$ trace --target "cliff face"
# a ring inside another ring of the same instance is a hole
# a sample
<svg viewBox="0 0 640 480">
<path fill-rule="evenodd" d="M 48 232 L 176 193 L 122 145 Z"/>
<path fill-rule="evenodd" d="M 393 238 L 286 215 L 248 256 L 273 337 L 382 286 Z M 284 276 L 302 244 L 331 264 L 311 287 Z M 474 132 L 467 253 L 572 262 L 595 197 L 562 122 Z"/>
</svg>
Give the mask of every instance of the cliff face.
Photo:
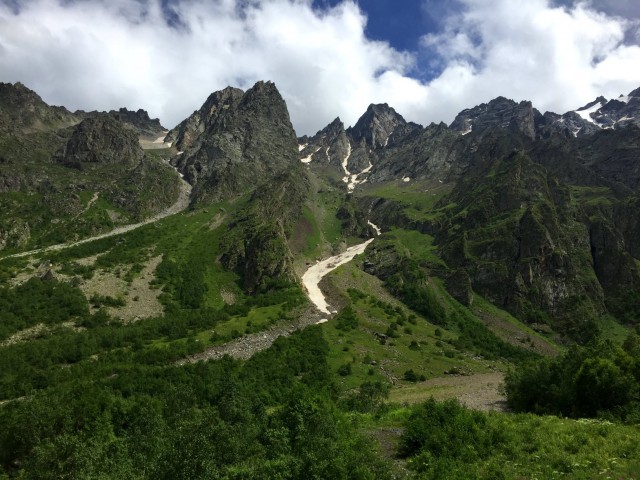
<svg viewBox="0 0 640 480">
<path fill-rule="evenodd" d="M 580 212 L 572 207 L 570 191 L 563 186 L 541 166 L 536 164 L 523 152 L 514 152 L 483 166 L 490 171 L 476 171 L 461 181 L 446 200 L 451 204 L 445 225 L 437 234 L 443 257 L 450 267 L 463 269 L 468 273 L 473 289 L 497 305 L 507 308 L 520 318 L 531 323 L 548 322 L 558 331 L 568 334 L 575 334 L 584 318 L 593 318 L 605 311 L 603 290 L 595 275 L 588 227 L 580 221 Z"/>
<path fill-rule="evenodd" d="M 509 131 L 517 132 L 521 133 L 530 138 L 535 138 L 536 134 L 535 130 L 534 111 L 531 102 L 525 101 L 518 103 L 503 97 L 499 97 L 486 104 L 482 104 L 473 108 L 461 111 L 450 126 L 452 130 L 460 132 L 467 133 L 472 131 L 481 132 L 489 128 L 499 127 Z"/>
</svg>

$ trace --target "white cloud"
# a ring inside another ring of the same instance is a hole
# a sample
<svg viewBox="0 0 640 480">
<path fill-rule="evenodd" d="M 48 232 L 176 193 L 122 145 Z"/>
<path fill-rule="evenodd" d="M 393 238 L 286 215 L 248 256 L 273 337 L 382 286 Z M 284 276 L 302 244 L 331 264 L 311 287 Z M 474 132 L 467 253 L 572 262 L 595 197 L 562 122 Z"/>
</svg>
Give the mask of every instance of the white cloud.
<svg viewBox="0 0 640 480">
<path fill-rule="evenodd" d="M 458 111 L 503 94 L 516 100 L 531 99 L 538 108 L 565 112 L 600 95 L 615 96 L 640 86 L 640 47 L 621 44 L 626 32 L 638 26 L 594 11 L 585 3 L 568 9 L 552 8 L 547 0 L 463 0 L 461 10 L 444 21 L 442 32 L 425 36 L 420 56 L 397 51 L 384 42 L 374 42 L 365 37 L 366 18 L 353 1 L 346 1 L 332 9 L 314 11 L 309 0 L 185 0 L 174 5 L 182 26 L 174 29 L 165 22 L 158 0 L 145 2 L 87 0 L 62 4 L 55 0 L 32 0 L 23 5 L 18 15 L 0 1 L 0 81 L 21 81 L 38 92 L 49 103 L 84 109 L 145 108 L 170 128 L 200 106 L 211 92 L 231 85 L 247 88 L 260 79 L 274 81 L 287 101 L 292 120 L 299 134 L 315 132 L 339 115 L 347 125 L 352 125 L 371 102 L 386 102 L 410 120 L 425 124 L 431 121 L 451 121 Z M 426 83 L 408 75 L 417 59 L 438 56 L 444 67 L 440 75 Z"/>
<path fill-rule="evenodd" d="M 462 11 L 448 19 L 442 33 L 426 35 L 423 39 L 424 48 L 437 52 L 447 65 L 441 75 L 428 86 L 433 99 L 433 111 L 444 118 L 451 119 L 452 103 L 458 109 L 465 108 L 501 95 L 518 100 L 529 99 L 540 111 L 550 110 L 562 113 L 580 106 L 600 95 L 615 97 L 640 86 L 640 46 L 623 44 L 625 32 L 635 26 L 629 21 L 600 14 L 582 2 L 571 8 L 553 8 L 547 0 L 528 0 L 524 3 L 510 0 L 463 0 Z M 457 87 L 452 91 L 451 82 Z"/>
</svg>

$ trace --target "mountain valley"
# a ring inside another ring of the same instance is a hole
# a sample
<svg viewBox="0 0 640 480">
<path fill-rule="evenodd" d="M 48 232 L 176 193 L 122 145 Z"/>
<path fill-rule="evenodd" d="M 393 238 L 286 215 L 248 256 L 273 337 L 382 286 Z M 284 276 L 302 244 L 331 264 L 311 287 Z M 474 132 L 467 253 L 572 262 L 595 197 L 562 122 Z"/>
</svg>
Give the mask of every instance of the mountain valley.
<svg viewBox="0 0 640 480">
<path fill-rule="evenodd" d="M 531 103 L 501 98 L 461 111 L 452 123 L 423 126 L 407 121 L 388 104 L 371 104 L 354 126 L 346 127 L 339 117 L 312 136 L 297 137 L 283 97 L 272 82 L 259 82 L 246 91 L 230 87 L 211 94 L 197 111 L 169 131 L 144 111 L 85 112 L 50 106 L 23 84 L 0 84 L 0 434 L 0 478 L 638 478 L 640 449 L 640 88 L 611 101 L 601 97 L 577 110 L 561 114 L 537 111 Z"/>
</svg>

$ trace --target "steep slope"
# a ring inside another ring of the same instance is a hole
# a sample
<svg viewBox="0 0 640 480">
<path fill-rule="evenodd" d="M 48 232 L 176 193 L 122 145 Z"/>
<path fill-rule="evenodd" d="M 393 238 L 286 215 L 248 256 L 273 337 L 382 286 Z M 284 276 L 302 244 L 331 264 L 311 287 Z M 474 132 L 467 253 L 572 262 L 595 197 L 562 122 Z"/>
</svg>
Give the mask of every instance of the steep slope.
<svg viewBox="0 0 640 480">
<path fill-rule="evenodd" d="M 243 288 L 248 292 L 264 291 L 283 283 L 293 283 L 298 280 L 294 267 L 294 257 L 289 245 L 289 239 L 302 216 L 302 210 L 309 196 L 309 184 L 306 176 L 294 171 L 286 171 L 261 186 L 252 193 L 245 207 L 231 220 L 229 227 L 221 242 L 222 255 L 220 261 L 225 268 L 236 272 L 241 276 Z"/>
<path fill-rule="evenodd" d="M 230 218 L 228 229 L 221 241 L 221 265 L 240 276 L 243 289 L 251 293 L 267 290 L 279 282 L 292 283 L 298 279 L 294 271 L 293 255 L 289 246 L 290 238 L 302 215 L 309 193 L 309 182 L 298 154 L 296 139 L 289 117 L 287 107 L 273 82 L 259 82 L 246 92 L 231 87 L 211 94 L 202 107 L 168 133 L 165 142 L 173 142 L 180 153 L 171 160 L 193 186 L 192 205 L 205 205 L 218 200 L 230 200 L 240 197 L 247 203 Z"/>
</svg>

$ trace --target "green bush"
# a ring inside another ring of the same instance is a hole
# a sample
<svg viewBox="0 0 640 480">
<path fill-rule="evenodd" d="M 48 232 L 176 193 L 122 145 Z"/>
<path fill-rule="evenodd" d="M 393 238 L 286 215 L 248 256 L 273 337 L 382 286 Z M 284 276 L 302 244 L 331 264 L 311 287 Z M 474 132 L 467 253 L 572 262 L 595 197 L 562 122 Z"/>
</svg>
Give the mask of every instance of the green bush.
<svg viewBox="0 0 640 480">
<path fill-rule="evenodd" d="M 535 362 L 528 362 L 518 366 L 506 376 L 505 382 L 508 404 L 514 411 L 554 414 L 577 417 L 593 417 L 601 414 L 616 415 L 625 418 L 630 415 L 635 415 L 635 408 L 629 408 L 640 401 L 640 358 L 632 339 L 625 342 L 629 352 L 607 341 L 595 342 L 586 347 L 574 346 L 564 354 L 554 359 L 546 359 Z"/>
<path fill-rule="evenodd" d="M 414 467 L 421 471 L 420 460 L 426 456 L 433 461 L 438 462 L 456 461 L 473 462 L 490 456 L 493 448 L 502 442 L 499 432 L 490 427 L 484 414 L 464 408 L 455 400 L 449 400 L 439 403 L 431 399 L 426 402 L 414 408 L 404 424 L 405 430 L 400 439 L 399 453 L 403 457 L 417 457 L 412 461 Z M 427 465 L 428 470 L 434 465 Z"/>
<path fill-rule="evenodd" d="M 359 323 L 358 318 L 353 308 L 349 305 L 342 310 L 334 319 L 334 324 L 336 329 L 341 330 L 346 332 L 357 328 Z"/>
</svg>

